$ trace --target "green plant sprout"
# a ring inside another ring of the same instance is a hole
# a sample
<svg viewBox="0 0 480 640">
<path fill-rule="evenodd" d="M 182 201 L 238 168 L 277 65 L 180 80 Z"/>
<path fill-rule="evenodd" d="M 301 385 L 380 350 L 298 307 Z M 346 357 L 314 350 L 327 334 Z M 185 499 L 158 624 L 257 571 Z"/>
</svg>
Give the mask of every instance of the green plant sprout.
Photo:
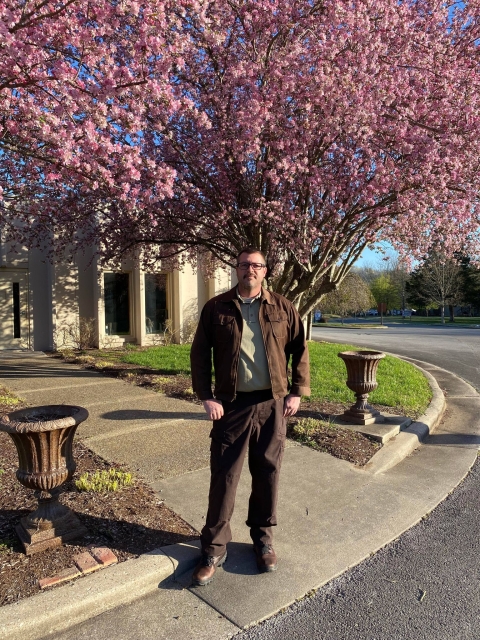
<svg viewBox="0 0 480 640">
<path fill-rule="evenodd" d="M 339 429 L 331 421 L 325 420 L 320 420 L 309 417 L 300 419 L 298 421 L 293 427 L 293 433 L 296 440 L 307 444 L 312 443 L 315 432 L 321 428 L 328 429 L 335 431 Z"/>
<path fill-rule="evenodd" d="M 95 492 L 112 491 L 116 491 L 126 486 L 130 486 L 133 482 L 132 474 L 128 472 L 123 472 L 114 468 L 108 470 L 96 471 L 92 473 L 87 472 L 81 475 L 79 479 L 74 483 L 79 491 L 91 491 Z"/>
<path fill-rule="evenodd" d="M 5 553 L 11 551 L 15 542 L 12 539 L 8 538 L 3 538 L 5 539 L 0 539 L 0 553 Z"/>
</svg>

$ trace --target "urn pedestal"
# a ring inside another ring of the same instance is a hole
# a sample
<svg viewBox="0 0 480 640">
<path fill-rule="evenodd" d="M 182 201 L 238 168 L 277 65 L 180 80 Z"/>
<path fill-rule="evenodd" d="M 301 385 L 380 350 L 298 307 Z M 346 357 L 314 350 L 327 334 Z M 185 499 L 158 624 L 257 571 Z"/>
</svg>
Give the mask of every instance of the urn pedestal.
<svg viewBox="0 0 480 640">
<path fill-rule="evenodd" d="M 376 373 L 378 367 L 379 361 L 385 357 L 385 354 L 377 351 L 348 351 L 341 352 L 337 355 L 344 360 L 347 370 L 347 379 L 346 384 L 356 395 L 356 402 L 338 418 L 343 421 L 361 425 L 367 425 L 377 422 L 383 422 L 383 418 L 380 413 L 368 404 L 367 400 L 369 394 L 377 388 Z"/>
<path fill-rule="evenodd" d="M 30 555 L 54 546 L 60 546 L 64 542 L 84 535 L 88 532 L 73 512 L 58 500 L 61 485 L 72 477 L 76 467 L 72 451 L 73 439 L 78 425 L 88 418 L 88 411 L 81 407 L 69 405 L 48 405 L 14 411 L 0 419 L 0 430 L 8 433 L 16 447 L 19 460 L 19 467 L 16 473 L 17 478 L 22 485 L 33 490 L 38 502 L 38 508 L 20 521 L 16 528 L 17 534 L 22 542 L 26 554 Z"/>
</svg>

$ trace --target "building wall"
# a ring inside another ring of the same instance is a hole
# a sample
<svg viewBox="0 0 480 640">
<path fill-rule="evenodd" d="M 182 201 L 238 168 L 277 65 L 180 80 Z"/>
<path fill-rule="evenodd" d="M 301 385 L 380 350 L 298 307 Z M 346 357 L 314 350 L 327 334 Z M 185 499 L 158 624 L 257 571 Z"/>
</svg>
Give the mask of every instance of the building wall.
<svg viewBox="0 0 480 640">
<path fill-rule="evenodd" d="M 78 268 L 76 264 L 56 264 L 52 267 L 53 285 L 53 328 L 56 348 L 60 348 L 64 346 L 78 346 L 80 337 L 79 290 Z"/>
<path fill-rule="evenodd" d="M 54 349 L 54 327 L 53 316 L 54 302 L 53 297 L 54 293 L 53 280 L 53 267 L 45 258 L 44 253 L 37 249 L 29 251 L 29 278 L 30 300 L 31 334 L 32 338 L 30 348 L 37 350 L 44 350 L 49 351 Z"/>
<path fill-rule="evenodd" d="M 16 341 L 8 340 L 5 335 L 10 330 L 0 332 L 0 348 L 23 348 L 39 350 L 52 350 L 64 344 L 69 328 L 78 323 L 78 269 L 68 262 L 52 264 L 49 259 L 48 246 L 43 249 L 37 248 L 30 251 L 23 247 L 13 246 L 1 241 L 0 246 L 0 280 L 4 283 L 2 304 L 5 315 L 11 317 L 12 302 L 9 294 L 12 282 L 19 283 L 20 290 L 21 338 Z"/>
<path fill-rule="evenodd" d="M 125 261 L 121 266 L 121 272 L 129 276 L 129 314 L 130 330 L 128 335 L 110 335 L 106 322 L 105 307 L 105 270 L 99 266 L 92 250 L 76 256 L 75 261 L 67 260 L 53 264 L 49 261 L 47 251 L 20 249 L 16 252 L 0 241 L 0 348 L 28 348 L 36 350 L 53 350 L 57 348 L 79 346 L 81 326 L 84 338 L 86 329 L 93 338 L 89 346 L 118 347 L 130 342 L 144 346 L 163 343 L 164 334 L 158 329 L 156 333 L 149 330 L 146 310 L 145 281 L 146 275 L 133 260 Z M 232 287 L 232 270 L 219 270 L 213 278 L 206 277 L 199 266 L 196 270 L 187 264 L 182 271 L 164 272 L 159 264 L 157 282 L 166 283 L 166 295 L 167 319 L 165 324 L 167 337 L 174 342 L 192 340 L 198 321 L 199 313 L 208 299 Z M 11 325 L 11 299 L 12 281 L 18 281 L 22 289 L 22 340 L 7 340 L 3 324 L 3 317 Z"/>
<path fill-rule="evenodd" d="M 11 245 L 5 242 L 0 234 L 0 344 L 5 348 L 31 348 L 31 341 L 32 319 L 30 312 L 29 258 L 27 251 L 21 247 Z M 17 289 L 16 310 L 18 325 L 16 328 L 14 319 L 15 295 L 13 289 L 15 285 Z"/>
<path fill-rule="evenodd" d="M 201 263 L 199 263 L 197 270 L 198 311 L 199 314 L 206 302 L 213 297 L 231 289 L 237 282 L 235 269 L 225 268 L 218 269 L 213 277 L 206 276 L 202 269 Z"/>
</svg>

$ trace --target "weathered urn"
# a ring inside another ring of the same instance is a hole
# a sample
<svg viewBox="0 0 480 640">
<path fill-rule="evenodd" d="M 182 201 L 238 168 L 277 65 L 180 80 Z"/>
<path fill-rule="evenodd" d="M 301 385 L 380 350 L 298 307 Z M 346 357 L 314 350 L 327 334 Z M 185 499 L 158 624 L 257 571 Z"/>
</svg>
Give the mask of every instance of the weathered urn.
<svg viewBox="0 0 480 640">
<path fill-rule="evenodd" d="M 356 395 L 356 402 L 346 411 L 338 419 L 356 424 L 365 425 L 383 421 L 381 414 L 367 403 L 368 395 L 377 388 L 376 374 L 379 362 L 385 357 L 385 354 L 377 351 L 344 351 L 337 355 L 344 360 L 347 370 L 347 379 L 346 384 Z"/>
<path fill-rule="evenodd" d="M 38 508 L 20 521 L 15 530 L 22 542 L 27 556 L 54 546 L 59 546 L 64 542 L 84 535 L 87 531 L 73 512 L 58 500 L 61 485 L 72 477 L 76 467 L 72 451 L 73 439 L 78 425 L 88 418 L 88 412 L 85 408 L 69 405 L 48 405 L 14 411 L 0 419 L 0 430 L 7 432 L 14 442 L 18 453 L 19 467 L 16 473 L 17 478 L 22 485 L 35 491 L 34 495 L 38 500 Z"/>
</svg>

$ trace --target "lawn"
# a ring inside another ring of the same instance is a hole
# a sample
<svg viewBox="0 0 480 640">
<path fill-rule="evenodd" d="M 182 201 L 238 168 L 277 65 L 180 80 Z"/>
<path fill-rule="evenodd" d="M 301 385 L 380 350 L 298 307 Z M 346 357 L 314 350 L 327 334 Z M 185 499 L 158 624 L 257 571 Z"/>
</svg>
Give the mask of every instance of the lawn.
<svg viewBox="0 0 480 640">
<path fill-rule="evenodd" d="M 431 395 L 429 384 L 422 374 L 412 365 L 391 356 L 388 356 L 379 363 L 377 378 L 379 385 L 376 391 L 369 396 L 369 402 L 397 408 L 406 412 L 417 415 L 423 412 L 428 405 Z M 333 344 L 325 342 L 309 342 L 311 366 L 311 376 L 312 400 L 328 400 L 334 402 L 350 403 L 354 401 L 354 394 L 346 386 L 346 368 L 344 362 L 337 356 L 340 351 L 360 349 L 348 344 Z M 171 345 L 121 352 L 120 361 L 151 369 L 162 374 L 190 374 L 190 363 L 189 359 L 190 345 Z"/>
<path fill-rule="evenodd" d="M 190 375 L 190 344 L 185 344 L 179 345 L 174 344 L 162 346 L 152 347 L 147 349 L 127 351 L 126 353 L 122 353 L 120 360 L 127 363 L 154 369 L 159 373 L 164 374 L 179 374 Z"/>
<path fill-rule="evenodd" d="M 352 322 L 353 318 L 349 317 L 345 318 L 346 322 L 342 323 L 338 317 L 329 317 L 327 323 L 313 323 L 314 327 L 324 328 L 326 327 L 339 328 L 343 327 L 348 329 L 357 328 L 377 327 L 381 325 L 381 316 L 363 318 L 359 323 Z M 438 325 L 442 324 L 440 316 L 432 316 L 428 317 L 422 316 L 412 316 L 404 319 L 400 316 L 383 316 L 383 324 L 407 324 Z M 454 323 L 451 323 L 448 316 L 445 316 L 445 325 L 480 326 L 480 317 L 466 317 L 462 316 L 456 317 Z"/>
<path fill-rule="evenodd" d="M 378 388 L 369 395 L 369 402 L 401 409 L 408 413 L 421 414 L 426 408 L 431 398 L 431 391 L 427 380 L 420 371 L 405 361 L 387 355 L 379 364 L 377 374 Z M 337 356 L 340 351 L 360 350 L 359 347 L 347 344 L 335 344 L 324 342 L 310 342 L 309 346 L 311 369 L 311 377 L 312 399 L 322 399 L 327 398 L 332 401 L 348 403 L 354 401 L 354 394 L 346 386 L 346 368 L 344 362 Z"/>
<path fill-rule="evenodd" d="M 441 324 L 441 317 L 437 316 L 412 316 L 403 320 L 398 316 L 384 316 L 384 321 L 388 321 L 388 323 L 409 323 L 411 322 L 417 324 Z M 455 317 L 454 323 L 451 323 L 447 314 L 445 317 L 445 324 L 452 325 L 480 325 L 480 317 L 473 317 L 463 316 Z"/>
</svg>

